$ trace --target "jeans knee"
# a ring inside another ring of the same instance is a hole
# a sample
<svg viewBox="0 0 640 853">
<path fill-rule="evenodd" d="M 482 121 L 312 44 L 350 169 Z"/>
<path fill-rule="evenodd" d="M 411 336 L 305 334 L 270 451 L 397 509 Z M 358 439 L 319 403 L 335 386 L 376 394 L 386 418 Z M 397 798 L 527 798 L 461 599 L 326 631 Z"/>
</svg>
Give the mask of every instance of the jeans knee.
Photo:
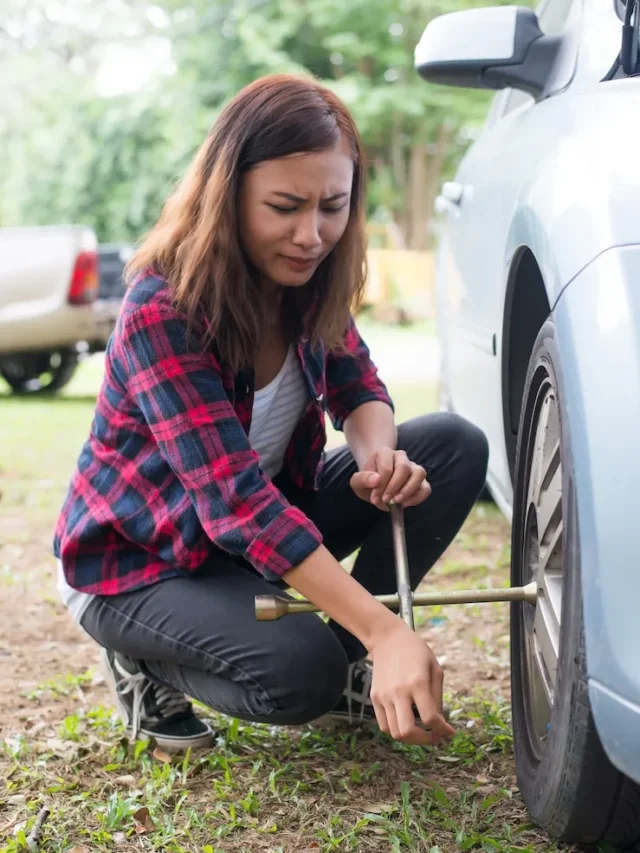
<svg viewBox="0 0 640 853">
<path fill-rule="evenodd" d="M 477 426 L 461 418 L 464 422 L 464 439 L 463 444 L 470 467 L 477 470 L 483 484 L 486 478 L 489 456 L 489 445 L 488 440 L 484 432 Z"/>
<path fill-rule="evenodd" d="M 284 724 L 298 725 L 313 721 L 327 713 L 336 705 L 346 685 L 348 664 L 345 652 L 333 633 L 326 629 L 329 636 L 321 645 L 302 644 L 284 663 L 281 675 L 282 681 L 282 689 L 277 697 L 278 717 L 284 717 Z"/>
<path fill-rule="evenodd" d="M 448 454 L 451 462 L 462 469 L 467 476 L 478 482 L 480 488 L 484 483 L 487 471 L 489 454 L 489 445 L 485 433 L 477 426 L 463 417 L 454 413 L 441 413 L 440 415 L 443 440 L 448 444 Z"/>
<path fill-rule="evenodd" d="M 489 449 L 487 438 L 481 429 L 460 415 L 447 412 L 438 412 L 414 419 L 400 426 L 401 448 L 407 450 L 412 461 L 417 462 L 426 468 L 428 478 L 432 484 L 456 483 L 465 495 L 472 494 L 475 500 L 484 487 L 488 467 Z"/>
</svg>

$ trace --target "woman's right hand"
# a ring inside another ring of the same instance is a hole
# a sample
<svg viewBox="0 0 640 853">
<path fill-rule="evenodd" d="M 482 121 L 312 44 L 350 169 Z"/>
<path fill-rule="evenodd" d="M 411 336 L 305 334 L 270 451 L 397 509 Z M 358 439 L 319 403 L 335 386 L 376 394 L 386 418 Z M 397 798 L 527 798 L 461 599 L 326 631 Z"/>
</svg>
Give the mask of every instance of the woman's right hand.
<svg viewBox="0 0 640 853">
<path fill-rule="evenodd" d="M 442 693 L 443 687 L 443 671 L 430 647 L 402 621 L 397 617 L 397 623 L 391 631 L 387 630 L 377 643 L 371 648 L 373 671 L 371 697 L 379 727 L 395 739 L 408 744 L 429 745 L 452 737 L 456 732 L 446 721 L 443 715 Z M 431 731 L 425 731 L 415 719 L 414 705 L 422 722 Z"/>
</svg>

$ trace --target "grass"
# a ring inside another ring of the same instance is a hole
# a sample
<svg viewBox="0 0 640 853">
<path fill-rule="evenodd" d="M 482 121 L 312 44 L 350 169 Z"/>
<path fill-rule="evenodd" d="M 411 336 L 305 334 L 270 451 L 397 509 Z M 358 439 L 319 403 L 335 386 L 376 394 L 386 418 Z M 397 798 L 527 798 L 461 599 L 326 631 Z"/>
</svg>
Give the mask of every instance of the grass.
<svg viewBox="0 0 640 853">
<path fill-rule="evenodd" d="M 6 800 L 19 808 L 26 823 L 4 848 L 9 853 L 25 850 L 28 829 L 42 803 L 52 803 L 52 812 L 43 834 L 48 850 L 65 850 L 74 845 L 102 852 L 116 847 L 176 851 L 328 851 L 436 851 L 481 849 L 486 851 L 537 850 L 527 840 L 536 838 L 521 807 L 513 808 L 515 789 L 510 780 L 501 785 L 487 784 L 486 768 L 505 759 L 512 745 L 505 704 L 478 697 L 455 709 L 460 730 L 452 744 L 439 752 L 394 744 L 379 734 L 328 733 L 318 730 L 273 729 L 214 717 L 219 734 L 215 750 L 171 758 L 144 741 L 130 746 L 113 716 L 100 707 L 66 716 L 56 736 L 43 743 L 35 756 L 26 738 L 5 742 Z"/>
<path fill-rule="evenodd" d="M 447 659 L 448 707 L 458 732 L 451 744 L 438 750 L 403 746 L 376 732 L 249 725 L 201 710 L 218 732 L 215 749 L 172 758 L 147 741 L 129 744 L 94 668 L 93 648 L 79 642 L 72 657 L 61 651 L 56 664 L 38 666 L 39 682 L 11 681 L 4 710 L 0 756 L 0 850 L 15 853 L 31 850 L 28 836 L 43 805 L 52 810 L 41 831 L 41 850 L 78 852 L 123 850 L 200 851 L 204 853 L 290 853 L 302 851 L 425 851 L 429 853 L 476 850 L 492 853 L 550 853 L 558 849 L 531 825 L 519 796 L 513 769 L 508 687 L 506 610 L 497 605 L 488 620 L 469 608 L 436 608 L 421 613 L 421 628 Z M 63 645 L 66 616 L 56 602 L 51 580 L 50 534 L 73 466 L 89 428 L 101 374 L 100 359 L 90 359 L 58 398 L 12 398 L 0 389 L 0 619 L 9 625 L 17 608 L 21 616 L 0 640 L 0 668 L 4 643 L 15 658 L 17 643 L 34 665 L 40 664 L 43 637 Z M 507 525 L 493 506 L 479 506 L 434 572 L 440 585 L 504 584 L 509 561 Z M 437 407 L 432 386 L 390 382 L 400 420 Z"/>
</svg>

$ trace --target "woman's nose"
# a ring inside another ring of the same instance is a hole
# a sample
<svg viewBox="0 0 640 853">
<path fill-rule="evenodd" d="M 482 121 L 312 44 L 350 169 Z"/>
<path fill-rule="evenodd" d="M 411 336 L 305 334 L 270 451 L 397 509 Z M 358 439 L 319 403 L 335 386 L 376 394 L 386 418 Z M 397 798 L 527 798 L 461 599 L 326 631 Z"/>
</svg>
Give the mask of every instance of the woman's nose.
<svg viewBox="0 0 640 853">
<path fill-rule="evenodd" d="M 300 217 L 296 223 L 294 238 L 294 243 L 306 250 L 311 250 L 318 247 L 322 244 L 322 239 L 320 233 L 320 225 L 319 218 L 316 211 L 309 211 Z"/>
</svg>

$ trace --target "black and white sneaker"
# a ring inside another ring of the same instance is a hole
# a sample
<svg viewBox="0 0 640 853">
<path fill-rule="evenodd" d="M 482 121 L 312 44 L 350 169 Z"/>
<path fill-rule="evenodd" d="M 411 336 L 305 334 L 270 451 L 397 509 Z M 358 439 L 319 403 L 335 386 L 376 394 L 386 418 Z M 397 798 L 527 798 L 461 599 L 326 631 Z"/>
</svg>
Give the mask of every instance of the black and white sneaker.
<svg viewBox="0 0 640 853">
<path fill-rule="evenodd" d="M 376 722 L 375 712 L 370 696 L 373 670 L 371 664 L 364 659 L 349 665 L 347 685 L 337 705 L 331 710 L 327 716 L 330 720 L 345 722 L 351 725 L 365 725 Z"/>
<path fill-rule="evenodd" d="M 167 686 L 155 684 L 141 671 L 133 660 L 107 649 L 101 649 L 101 663 L 103 672 L 131 740 L 138 738 L 153 738 L 160 747 L 171 750 L 184 750 L 209 746 L 213 742 L 214 733 L 211 727 L 195 715 L 191 704 L 180 691 Z"/>
</svg>

